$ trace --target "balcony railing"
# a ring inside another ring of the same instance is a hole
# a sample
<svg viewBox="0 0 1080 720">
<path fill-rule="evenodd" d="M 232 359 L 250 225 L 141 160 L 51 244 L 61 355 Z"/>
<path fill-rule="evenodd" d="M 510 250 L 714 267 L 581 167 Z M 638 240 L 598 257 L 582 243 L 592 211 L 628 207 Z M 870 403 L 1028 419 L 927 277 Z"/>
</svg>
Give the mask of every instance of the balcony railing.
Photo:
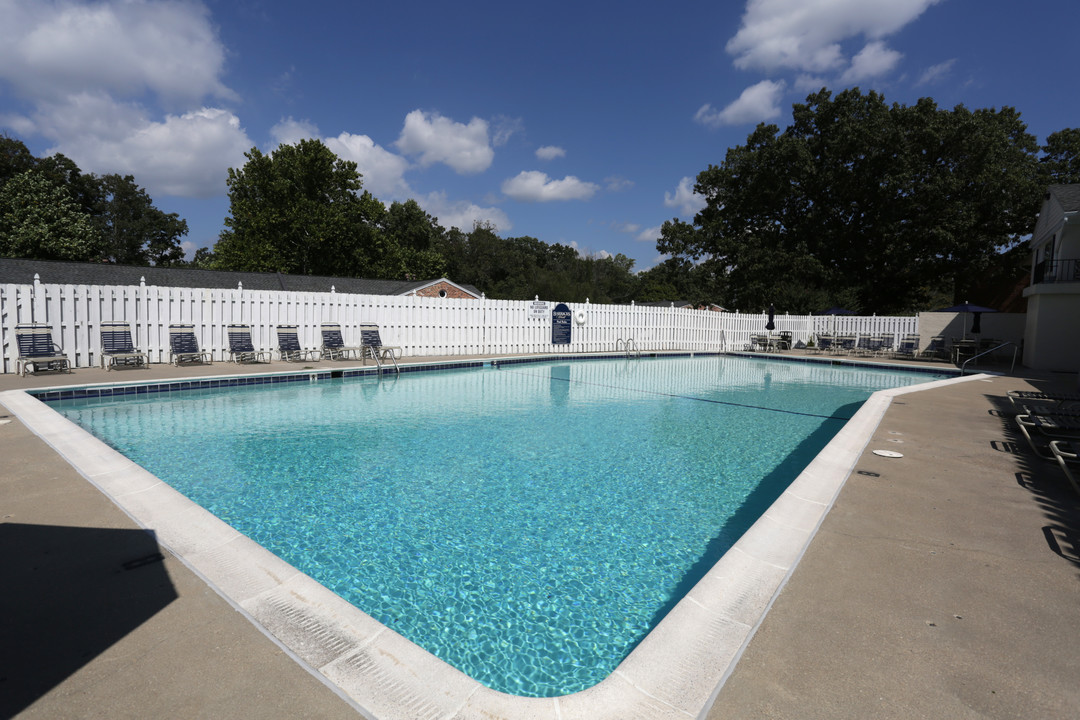
<svg viewBox="0 0 1080 720">
<path fill-rule="evenodd" d="M 1071 259 L 1057 260 L 1045 261 L 1037 264 L 1034 269 L 1033 284 L 1052 283 L 1080 282 L 1080 260 Z"/>
</svg>

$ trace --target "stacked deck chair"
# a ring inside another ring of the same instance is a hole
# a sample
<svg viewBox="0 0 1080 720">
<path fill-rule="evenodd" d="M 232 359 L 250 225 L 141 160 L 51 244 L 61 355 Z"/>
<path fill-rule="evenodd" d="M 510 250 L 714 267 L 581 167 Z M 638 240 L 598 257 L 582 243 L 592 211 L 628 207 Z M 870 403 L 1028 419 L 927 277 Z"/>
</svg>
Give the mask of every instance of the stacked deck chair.
<svg viewBox="0 0 1080 720">
<path fill-rule="evenodd" d="M 185 362 L 204 362 L 208 364 L 212 363 L 211 354 L 200 349 L 194 330 L 194 324 L 170 324 L 169 328 L 170 340 L 170 362 L 178 366 Z"/>
<path fill-rule="evenodd" d="M 70 372 L 69 360 L 60 347 L 52 341 L 51 328 L 48 324 L 40 323 L 25 323 L 16 325 L 15 332 L 18 350 L 16 362 L 17 375 L 25 376 L 27 367 L 31 367 L 31 372 L 37 373 L 41 364 L 46 370 L 65 371 Z"/>
<path fill-rule="evenodd" d="M 1080 488 L 1070 466 L 1080 466 L 1080 458 L 1077 454 L 1080 449 L 1080 417 L 1073 413 L 1042 411 L 1036 413 L 1017 415 L 1016 420 L 1019 428 L 1034 452 L 1044 459 L 1058 462 L 1070 484 L 1076 492 L 1080 493 Z M 1036 435 L 1048 441 L 1048 445 L 1044 448 L 1036 443 Z"/>
<path fill-rule="evenodd" d="M 278 341 L 278 350 L 282 361 L 298 361 L 309 360 L 314 361 L 318 360 L 318 351 L 313 349 L 305 349 L 300 346 L 297 325 L 278 325 L 276 329 Z"/>
<path fill-rule="evenodd" d="M 322 357 L 334 360 L 339 359 L 346 359 L 350 357 L 359 358 L 363 356 L 363 346 L 351 347 L 345 346 L 341 330 L 340 323 L 325 322 L 321 324 L 322 344 L 321 352 Z"/>
<path fill-rule="evenodd" d="M 235 363 L 250 362 L 269 362 L 271 358 L 270 353 L 266 351 L 256 350 L 253 346 L 250 326 L 246 324 L 230 324 L 227 328 L 229 343 L 229 359 Z"/>
<path fill-rule="evenodd" d="M 1051 404 L 1053 410 L 1065 409 L 1080 406 L 1080 393 L 1048 393 L 1036 391 L 1008 391 L 1007 395 L 1011 403 L 1016 407 L 1020 407 L 1024 404 L 1045 403 Z"/>
<path fill-rule="evenodd" d="M 129 323 L 122 321 L 102 321 L 101 326 L 101 366 L 109 371 L 118 365 L 129 366 L 145 366 L 149 361 L 148 354 L 141 351 L 134 346 Z"/>
<path fill-rule="evenodd" d="M 378 325 L 373 323 L 362 323 L 360 327 L 362 342 L 362 357 L 366 365 L 366 358 L 370 357 L 375 360 L 377 365 L 381 368 L 383 360 L 390 359 L 396 371 L 400 372 L 396 360 L 400 355 L 400 348 L 396 346 L 383 346 Z"/>
<path fill-rule="evenodd" d="M 1071 468 L 1080 468 L 1080 441 L 1073 442 L 1062 440 L 1054 440 L 1049 443 L 1049 447 L 1073 489 L 1080 495 L 1080 486 Z"/>
</svg>

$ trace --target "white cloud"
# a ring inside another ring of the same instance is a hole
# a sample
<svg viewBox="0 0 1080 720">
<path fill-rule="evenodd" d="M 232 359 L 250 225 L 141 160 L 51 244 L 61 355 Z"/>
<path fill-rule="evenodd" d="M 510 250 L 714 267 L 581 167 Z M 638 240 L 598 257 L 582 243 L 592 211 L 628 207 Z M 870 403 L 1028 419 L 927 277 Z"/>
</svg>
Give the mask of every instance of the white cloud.
<svg viewBox="0 0 1080 720">
<path fill-rule="evenodd" d="M 726 50 L 736 57 L 735 64 L 737 68 L 770 71 L 785 69 L 819 73 L 838 70 L 846 65 L 841 43 L 848 39 L 861 36 L 872 41 L 888 36 L 916 19 L 928 8 L 942 0 L 748 0 L 740 29 L 727 44 Z"/>
<path fill-rule="evenodd" d="M 816 92 L 831 85 L 828 81 L 820 76 L 807 74 L 800 74 L 795 79 L 793 83 L 793 88 L 798 92 L 807 94 Z"/>
<path fill-rule="evenodd" d="M 468 174 L 482 172 L 490 166 L 494 157 L 494 152 L 489 142 L 487 121 L 474 117 L 466 126 L 436 113 L 426 113 L 420 110 L 414 110 L 407 115 L 403 129 L 395 145 L 405 154 L 419 156 L 420 166 L 428 166 L 437 162 L 444 163 L 460 174 Z"/>
<path fill-rule="evenodd" d="M 706 206 L 706 198 L 694 191 L 694 179 L 690 177 L 683 177 L 680 181 L 674 194 L 665 192 L 664 197 L 664 203 L 666 207 L 678 208 L 683 216 L 691 216 L 695 215 Z M 655 237 L 659 237 L 659 228 L 657 228 Z"/>
<path fill-rule="evenodd" d="M 500 232 L 506 232 L 512 228 L 512 224 L 508 216 L 501 209 L 493 207 L 482 207 L 467 201 L 450 202 L 444 192 L 433 192 L 418 201 L 427 213 L 437 218 L 440 225 L 446 228 L 456 227 L 466 232 L 471 231 L 477 222 L 490 223 Z"/>
<path fill-rule="evenodd" d="M 543 202 L 567 200 L 588 200 L 599 190 L 599 186 L 593 183 L 583 181 L 571 175 L 559 180 L 550 179 L 545 173 L 538 171 L 522 171 L 518 175 L 503 182 L 501 189 L 504 194 L 516 200 L 530 202 Z"/>
<path fill-rule="evenodd" d="M 562 157 L 565 157 L 566 152 L 563 148 L 556 146 L 544 146 L 537 149 L 535 152 L 536 157 L 541 160 L 551 160 Z"/>
<path fill-rule="evenodd" d="M 941 80 L 950 73 L 957 59 L 954 58 L 930 67 L 924 72 L 915 85 L 923 85 L 935 83 Z"/>
<path fill-rule="evenodd" d="M 593 251 L 589 248 L 580 246 L 577 241 L 572 241 L 567 245 L 577 251 L 579 257 L 586 259 L 604 259 L 613 257 L 611 253 L 605 250 Z"/>
<path fill-rule="evenodd" d="M 281 120 L 270 129 L 270 134 L 275 146 L 283 144 L 294 145 L 302 140 L 319 138 L 319 131 L 317 126 L 309 120 L 296 120 L 290 116 Z"/>
<path fill-rule="evenodd" d="M 840 77 L 841 83 L 853 83 L 881 76 L 892 70 L 899 62 L 902 57 L 901 53 L 888 48 L 882 41 L 875 41 L 868 44 L 857 54 L 852 58 L 851 65 Z"/>
<path fill-rule="evenodd" d="M 60 104 L 46 106 L 34 117 L 35 131 L 56 142 L 46 153 L 62 152 L 76 162 L 83 170 L 98 173 L 130 174 L 153 195 L 162 194 L 189 197 L 209 197 L 224 192 L 228 167 L 241 167 L 245 161 L 244 153 L 253 146 L 237 116 L 223 109 L 205 108 L 179 115 L 166 115 L 163 121 L 151 121 L 138 106 L 114 102 L 110 97 L 83 94 L 75 96 Z"/>
<path fill-rule="evenodd" d="M 661 226 L 655 226 L 643 230 L 637 235 L 635 239 L 640 242 L 655 242 L 661 237 Z"/>
<path fill-rule="evenodd" d="M 410 166 L 406 159 L 383 148 L 377 144 L 369 136 L 346 133 L 342 132 L 339 136 L 324 139 L 324 144 L 339 157 L 358 163 L 357 167 L 362 176 L 363 188 L 383 200 L 404 199 L 413 193 L 403 176 Z"/>
<path fill-rule="evenodd" d="M 151 193 L 195 197 L 219 195 L 224 191 L 227 168 L 243 165 L 245 152 L 253 145 L 235 113 L 203 103 L 207 97 L 230 100 L 237 97 L 221 80 L 226 53 L 205 5 L 199 2 L 157 2 L 149 0 L 106 0 L 94 3 L 65 0 L 0 0 L 0 92 L 9 89 L 27 103 L 28 110 L 3 117 L 3 123 L 25 136 L 39 135 L 54 144 L 47 152 L 61 152 L 73 159 L 85 172 L 130 174 Z"/>
<path fill-rule="evenodd" d="M 50 0 L 6 0 L 0 4 L 0 78 L 12 84 L 22 96 L 35 100 L 54 101 L 91 89 L 132 97 L 150 92 L 171 109 L 201 102 L 206 95 L 233 100 L 236 95 L 219 80 L 226 54 L 204 4 L 191 2 L 151 2 L 147 0 L 116 0 L 87 4 Z"/>
<path fill-rule="evenodd" d="M 608 191 L 615 192 L 626 190 L 634 186 L 634 182 L 621 176 L 609 176 L 604 179 L 604 182 Z"/>
<path fill-rule="evenodd" d="M 505 145 L 509 140 L 511 136 L 522 130 L 524 126 L 523 121 L 519 118 L 514 118 L 499 115 L 492 119 L 494 128 L 492 140 L 493 146 L 498 147 Z"/>
<path fill-rule="evenodd" d="M 709 104 L 703 105 L 694 116 L 694 120 L 705 126 L 715 128 L 726 125 L 755 123 L 776 117 L 781 113 L 779 103 L 786 85 L 784 81 L 765 80 L 745 89 L 737 99 L 722 110 L 716 110 Z"/>
<path fill-rule="evenodd" d="M 271 136 L 275 144 L 295 144 L 304 139 L 319 139 L 341 159 L 355 162 L 362 177 L 363 188 L 383 200 L 396 200 L 408 198 L 413 193 L 403 176 L 410 167 L 409 162 L 404 158 L 376 144 L 369 136 L 344 132 L 335 137 L 321 137 L 318 127 L 309 120 L 297 120 L 288 116 L 271 128 Z"/>
</svg>

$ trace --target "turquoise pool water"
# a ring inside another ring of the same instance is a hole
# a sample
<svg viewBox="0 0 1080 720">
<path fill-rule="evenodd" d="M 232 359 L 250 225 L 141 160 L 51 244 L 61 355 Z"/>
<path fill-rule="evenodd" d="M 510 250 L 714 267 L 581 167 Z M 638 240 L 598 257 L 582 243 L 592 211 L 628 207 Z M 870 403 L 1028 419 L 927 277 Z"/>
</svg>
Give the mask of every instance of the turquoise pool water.
<svg viewBox="0 0 1080 720">
<path fill-rule="evenodd" d="M 730 357 L 705 357 L 532 364 L 354 379 L 53 402 L 52 406 L 225 521 L 391 628 L 491 688 L 518 695 L 551 697 L 584 689 L 602 680 L 764 511 L 874 390 L 934 380 L 937 376 Z"/>
</svg>

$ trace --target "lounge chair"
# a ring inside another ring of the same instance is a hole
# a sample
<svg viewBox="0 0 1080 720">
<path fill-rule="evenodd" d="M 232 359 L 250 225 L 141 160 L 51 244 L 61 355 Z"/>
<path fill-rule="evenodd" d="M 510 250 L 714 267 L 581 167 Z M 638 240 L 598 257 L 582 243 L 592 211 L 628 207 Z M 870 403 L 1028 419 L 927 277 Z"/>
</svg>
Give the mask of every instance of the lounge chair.
<svg viewBox="0 0 1080 720">
<path fill-rule="evenodd" d="M 170 324 L 169 328 L 170 346 L 170 363 L 178 366 L 182 363 L 187 362 L 212 363 L 211 353 L 200 349 L 198 341 L 195 335 L 193 324 Z"/>
<path fill-rule="evenodd" d="M 931 336 L 928 346 L 919 354 L 922 356 L 928 356 L 932 358 L 945 360 L 950 356 L 946 344 L 945 338 L 941 336 Z"/>
<path fill-rule="evenodd" d="M 863 335 L 859 335 L 857 341 L 855 349 L 855 354 L 868 357 L 875 355 L 880 347 L 880 340 L 877 336 Z"/>
<path fill-rule="evenodd" d="M 319 359 L 317 350 L 302 348 L 299 342 L 297 325 L 277 325 L 276 330 L 278 341 L 278 350 L 282 361 L 302 361 L 306 360 L 315 361 Z"/>
<path fill-rule="evenodd" d="M 15 332 L 18 350 L 16 362 L 17 375 L 25 376 L 27 367 L 31 367 L 31 372 L 38 373 L 38 365 L 43 364 L 46 370 L 65 371 L 70 372 L 69 360 L 60 347 L 53 342 L 51 332 L 51 326 L 43 323 L 25 323 L 16 325 Z"/>
<path fill-rule="evenodd" d="M 918 335 L 906 335 L 900 341 L 897 347 L 893 352 L 893 358 L 906 358 L 913 359 L 918 355 L 919 349 L 919 344 L 920 340 Z"/>
<path fill-rule="evenodd" d="M 366 365 L 366 358 L 370 356 L 381 369 L 383 359 L 390 359 L 393 363 L 396 370 L 398 369 L 396 360 L 400 355 L 400 348 L 396 346 L 386 346 L 382 344 L 379 328 L 378 324 L 368 323 L 362 323 L 360 328 L 362 343 L 362 357 Z"/>
<path fill-rule="evenodd" d="M 322 343 L 321 352 L 322 356 L 329 359 L 347 359 L 351 354 L 355 359 L 363 356 L 363 346 L 345 346 L 340 323 L 324 322 L 321 326 Z"/>
<path fill-rule="evenodd" d="M 1034 391 L 1008 391 L 1007 396 L 1012 404 L 1016 407 L 1021 407 L 1023 403 L 1041 402 L 1052 403 L 1054 409 L 1067 407 L 1073 404 L 1080 404 L 1080 393 L 1049 393 Z"/>
<path fill-rule="evenodd" d="M 227 328 L 229 343 L 229 359 L 235 363 L 248 362 L 269 362 L 271 358 L 270 353 L 266 351 L 257 350 L 253 347 L 250 326 L 246 324 L 230 324 Z"/>
<path fill-rule="evenodd" d="M 856 343 L 857 339 L 855 335 L 845 335 L 841 336 L 837 336 L 833 345 L 833 352 L 837 354 L 842 354 L 846 355 L 855 353 L 856 347 Z"/>
<path fill-rule="evenodd" d="M 149 356 L 134 346 L 129 323 L 124 321 L 102 321 L 101 326 L 101 366 L 109 371 L 118 365 L 131 366 L 145 366 L 149 361 Z"/>
<path fill-rule="evenodd" d="M 1034 452 L 1041 457 L 1048 460 L 1056 459 L 1049 447 L 1043 447 L 1036 443 L 1034 435 L 1036 433 L 1049 442 L 1058 439 L 1066 439 L 1080 442 L 1080 417 L 1049 414 L 1016 415 L 1017 425 Z"/>
<path fill-rule="evenodd" d="M 1056 440 L 1049 443 L 1049 448 L 1075 491 L 1080 495 L 1080 486 L 1070 467 L 1072 465 L 1080 467 L 1080 443 L 1076 443 L 1060 440 Z"/>
</svg>

